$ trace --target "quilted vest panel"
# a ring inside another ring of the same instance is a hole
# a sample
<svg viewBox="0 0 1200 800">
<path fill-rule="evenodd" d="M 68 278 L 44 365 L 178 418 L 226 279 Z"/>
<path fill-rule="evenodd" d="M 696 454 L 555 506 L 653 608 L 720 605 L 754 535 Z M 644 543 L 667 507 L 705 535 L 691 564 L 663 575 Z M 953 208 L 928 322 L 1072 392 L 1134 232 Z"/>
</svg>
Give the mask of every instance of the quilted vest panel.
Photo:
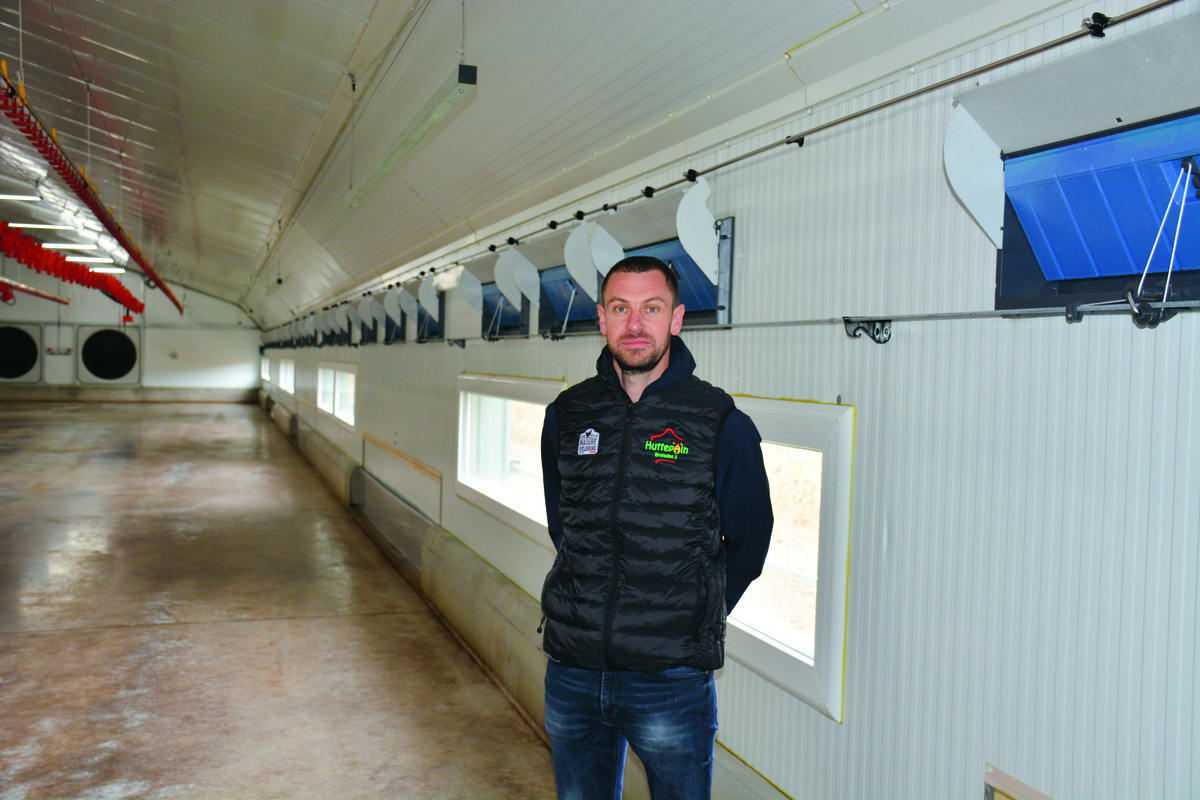
<svg viewBox="0 0 1200 800">
<path fill-rule="evenodd" d="M 735 404 L 726 393 L 693 376 L 680 385 L 656 390 L 633 404 L 614 381 L 597 376 L 565 391 L 556 401 L 559 436 L 557 463 L 561 482 L 560 517 L 564 531 L 562 547 L 543 587 L 542 604 L 547 621 L 542 645 L 548 654 L 561 661 L 582 668 L 654 671 L 680 666 L 714 670 L 723 664 L 725 629 L 725 559 L 715 487 L 716 449 L 721 426 Z"/>
</svg>

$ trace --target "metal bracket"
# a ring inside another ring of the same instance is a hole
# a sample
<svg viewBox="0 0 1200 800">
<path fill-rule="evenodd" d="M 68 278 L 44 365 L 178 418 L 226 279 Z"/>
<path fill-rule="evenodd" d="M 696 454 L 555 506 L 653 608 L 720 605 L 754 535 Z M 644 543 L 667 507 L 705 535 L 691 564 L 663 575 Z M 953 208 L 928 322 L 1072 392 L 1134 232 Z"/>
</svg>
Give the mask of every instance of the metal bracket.
<svg viewBox="0 0 1200 800">
<path fill-rule="evenodd" d="M 851 338 L 860 338 L 864 332 L 877 344 L 885 344 L 891 339 L 891 320 L 858 320 L 848 317 L 843 317 L 846 335 Z"/>
<path fill-rule="evenodd" d="M 1131 283 L 1126 286 L 1124 297 L 1130 308 L 1132 322 L 1138 329 L 1155 329 L 1160 324 L 1174 317 L 1179 312 L 1175 309 L 1155 308 L 1149 301 L 1141 301 L 1135 296 L 1136 286 Z"/>
<path fill-rule="evenodd" d="M 456 346 L 460 348 L 465 350 L 465 339 L 447 339 L 446 341 L 448 345 L 452 346 Z"/>
</svg>

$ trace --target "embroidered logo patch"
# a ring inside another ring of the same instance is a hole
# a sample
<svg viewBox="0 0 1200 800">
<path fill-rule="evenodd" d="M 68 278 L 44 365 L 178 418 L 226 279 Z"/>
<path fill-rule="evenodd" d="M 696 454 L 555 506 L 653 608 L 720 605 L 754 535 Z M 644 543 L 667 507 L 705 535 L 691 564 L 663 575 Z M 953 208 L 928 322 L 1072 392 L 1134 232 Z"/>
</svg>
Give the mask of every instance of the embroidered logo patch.
<svg viewBox="0 0 1200 800">
<path fill-rule="evenodd" d="M 651 452 L 654 456 L 654 463 L 673 463 L 689 453 L 688 448 L 680 437 L 671 428 L 667 428 L 660 434 L 652 436 L 644 442 L 644 449 Z"/>
<path fill-rule="evenodd" d="M 599 437 L 599 433 L 590 428 L 580 435 L 578 445 L 578 455 L 593 455 L 598 453 Z"/>
</svg>

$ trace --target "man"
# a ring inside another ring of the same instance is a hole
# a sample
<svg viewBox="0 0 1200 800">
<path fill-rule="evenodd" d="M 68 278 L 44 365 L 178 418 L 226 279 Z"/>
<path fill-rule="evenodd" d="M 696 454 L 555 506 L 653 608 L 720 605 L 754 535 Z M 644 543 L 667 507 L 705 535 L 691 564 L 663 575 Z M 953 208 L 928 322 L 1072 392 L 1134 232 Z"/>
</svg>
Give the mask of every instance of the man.
<svg viewBox="0 0 1200 800">
<path fill-rule="evenodd" d="M 558 555 L 543 587 L 544 649 L 550 657 L 545 682 L 546 723 L 551 742 L 559 798 L 620 798 L 627 741 L 644 764 L 653 798 L 709 798 L 717 721 L 713 670 L 723 665 L 726 615 L 763 567 L 773 522 L 759 434 L 726 393 L 693 376 L 696 362 L 678 335 L 684 322 L 676 275 L 660 259 L 633 256 L 616 264 L 604 279 L 598 313 L 607 344 L 597 363 L 597 375 L 563 392 L 547 409 L 541 441 L 549 531 Z"/>
</svg>

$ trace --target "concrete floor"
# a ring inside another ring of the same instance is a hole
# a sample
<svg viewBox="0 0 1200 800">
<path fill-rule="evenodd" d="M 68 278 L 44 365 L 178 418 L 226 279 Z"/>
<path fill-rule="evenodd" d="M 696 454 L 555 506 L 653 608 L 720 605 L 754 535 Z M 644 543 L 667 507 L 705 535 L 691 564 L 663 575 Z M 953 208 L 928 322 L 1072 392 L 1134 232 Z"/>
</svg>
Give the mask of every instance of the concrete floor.
<svg viewBox="0 0 1200 800">
<path fill-rule="evenodd" d="M 393 569 L 257 405 L 0 403 L 0 800 L 43 798 L 278 797 L 535 798 L 555 795 L 549 752 L 497 689 Z"/>
</svg>

